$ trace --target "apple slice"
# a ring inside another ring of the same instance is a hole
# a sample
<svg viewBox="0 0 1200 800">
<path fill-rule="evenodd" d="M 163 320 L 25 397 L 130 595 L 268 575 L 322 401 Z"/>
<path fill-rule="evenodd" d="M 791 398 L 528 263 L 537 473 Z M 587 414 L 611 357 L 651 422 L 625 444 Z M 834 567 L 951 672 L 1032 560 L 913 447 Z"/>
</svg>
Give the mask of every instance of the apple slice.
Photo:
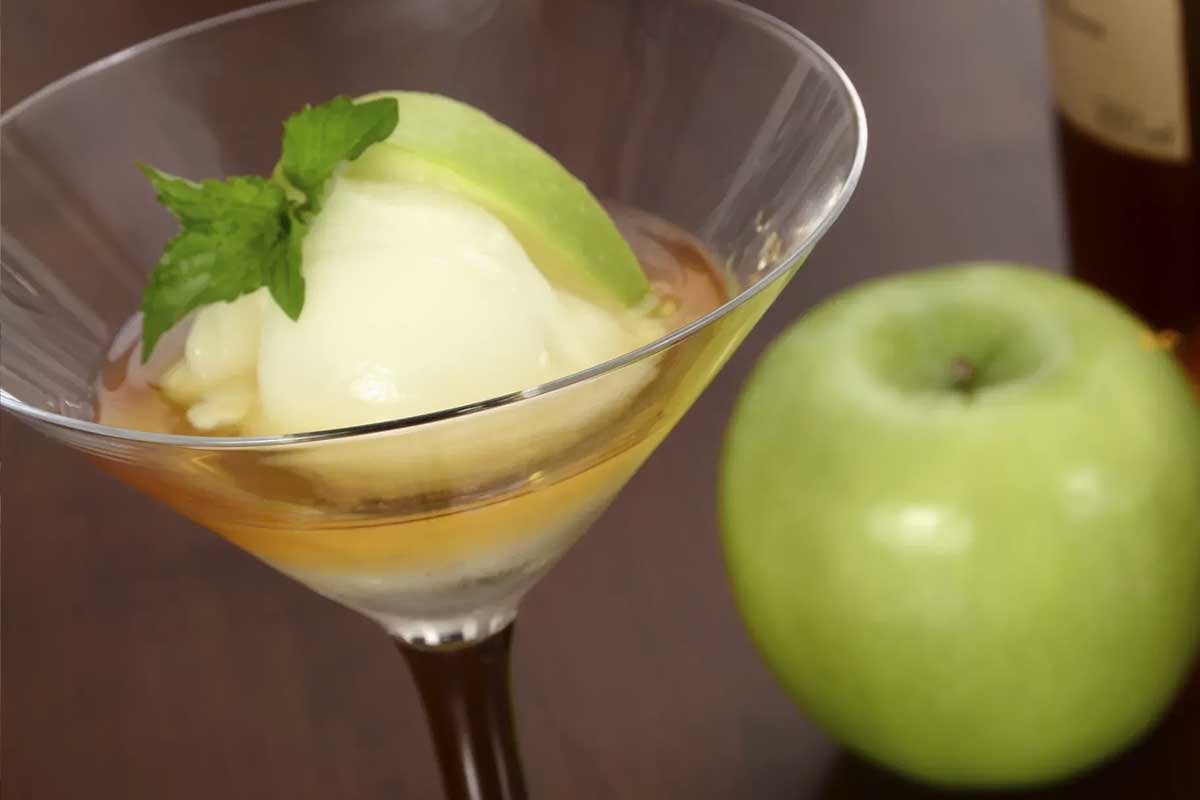
<svg viewBox="0 0 1200 800">
<path fill-rule="evenodd" d="M 583 184 L 550 155 L 508 127 L 475 108 L 443 96 L 414 92 L 382 92 L 365 96 L 358 101 L 392 97 L 399 103 L 399 123 L 389 138 L 371 147 L 347 166 L 344 176 L 356 180 L 395 181 L 434 186 L 456 192 L 501 218 L 549 280 L 592 300 L 632 307 L 644 299 L 649 290 L 648 281 L 632 251 L 602 206 Z"/>
</svg>

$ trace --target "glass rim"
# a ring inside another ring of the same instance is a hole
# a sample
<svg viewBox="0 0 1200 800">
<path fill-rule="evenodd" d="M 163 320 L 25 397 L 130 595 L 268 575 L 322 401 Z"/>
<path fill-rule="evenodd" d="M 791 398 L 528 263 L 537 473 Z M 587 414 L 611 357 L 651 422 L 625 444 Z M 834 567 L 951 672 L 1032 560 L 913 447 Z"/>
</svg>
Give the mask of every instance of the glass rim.
<svg viewBox="0 0 1200 800">
<path fill-rule="evenodd" d="M 72 417 L 28 404 L 0 388 L 0 407 L 32 420 L 100 438 L 202 450 L 260 449 L 346 439 L 423 426 L 511 405 L 594 379 L 665 351 L 737 309 L 778 280 L 807 255 L 844 210 L 860 178 L 865 161 L 868 134 L 864 107 L 858 92 L 841 66 L 816 42 L 787 23 L 737 0 L 702 0 L 709 5 L 721 7 L 787 43 L 795 51 L 808 51 L 836 77 L 853 111 L 856 134 L 855 150 L 846 179 L 806 236 L 779 256 L 777 262 L 758 280 L 706 314 L 638 348 L 592 366 L 539 385 L 447 409 L 381 421 L 315 431 L 250 437 L 171 434 L 125 428 Z M 42 87 L 0 115 L 0 130 L 28 110 L 60 90 L 163 45 L 247 19 L 317 2 L 321 0 L 273 0 L 185 25 L 105 56 Z"/>
</svg>

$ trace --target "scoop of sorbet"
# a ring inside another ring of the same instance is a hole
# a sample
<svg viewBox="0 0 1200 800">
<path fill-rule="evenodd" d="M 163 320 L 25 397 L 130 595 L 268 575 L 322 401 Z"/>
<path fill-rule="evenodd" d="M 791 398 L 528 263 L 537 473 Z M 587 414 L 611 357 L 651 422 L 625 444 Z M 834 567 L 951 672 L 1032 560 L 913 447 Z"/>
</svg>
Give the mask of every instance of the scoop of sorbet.
<svg viewBox="0 0 1200 800">
<path fill-rule="evenodd" d="M 330 429 L 416 415 L 451 408 L 526 389 L 606 361 L 659 336 L 659 324 L 624 310 L 604 308 L 550 285 L 503 223 L 480 207 L 456 195 L 435 188 L 335 178 L 304 242 L 305 306 L 299 320 L 290 320 L 263 290 L 229 303 L 213 304 L 199 311 L 188 337 L 184 358 L 165 374 L 162 387 L 172 399 L 188 408 L 189 422 L 200 430 L 231 429 L 245 436 Z"/>
</svg>

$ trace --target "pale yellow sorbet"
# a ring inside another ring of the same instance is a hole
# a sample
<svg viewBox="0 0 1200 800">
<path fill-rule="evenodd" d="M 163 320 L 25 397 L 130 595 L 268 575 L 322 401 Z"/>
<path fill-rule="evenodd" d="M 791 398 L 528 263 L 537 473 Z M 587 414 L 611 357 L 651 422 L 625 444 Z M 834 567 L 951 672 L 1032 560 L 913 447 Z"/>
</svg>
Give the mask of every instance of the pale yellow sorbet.
<svg viewBox="0 0 1200 800">
<path fill-rule="evenodd" d="M 616 357 L 660 336 L 662 326 L 640 313 L 598 305 L 550 285 L 503 223 L 480 207 L 452 193 L 429 187 L 338 178 L 332 180 L 322 209 L 313 221 L 302 250 L 307 299 L 299 320 L 290 320 L 263 289 L 232 302 L 211 305 L 198 312 L 188 336 L 184 357 L 163 376 L 163 389 L 172 400 L 186 407 L 189 422 L 200 430 L 230 429 L 244 435 L 314 431 L 400 418 L 446 409 L 533 387 Z"/>
</svg>

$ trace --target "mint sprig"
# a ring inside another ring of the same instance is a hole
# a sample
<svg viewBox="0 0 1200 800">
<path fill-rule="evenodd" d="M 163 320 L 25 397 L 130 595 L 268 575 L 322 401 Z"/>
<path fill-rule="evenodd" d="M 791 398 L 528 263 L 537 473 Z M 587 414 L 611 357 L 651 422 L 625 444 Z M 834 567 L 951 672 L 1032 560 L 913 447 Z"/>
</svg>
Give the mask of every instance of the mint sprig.
<svg viewBox="0 0 1200 800">
<path fill-rule="evenodd" d="M 284 187 L 262 178 L 250 176 L 194 183 L 140 164 L 157 193 L 158 199 L 181 222 L 182 231 L 166 243 L 161 258 L 151 275 L 143 297 L 143 361 L 148 359 L 161 335 L 196 307 L 220 301 L 230 301 L 268 284 L 281 307 L 295 319 L 303 303 L 303 280 L 299 273 L 298 249 L 290 246 L 294 235 L 303 236 L 302 223 L 296 231 Z"/>
<path fill-rule="evenodd" d="M 326 183 L 341 162 L 357 158 L 367 147 L 388 137 L 398 122 L 398 104 L 392 97 L 358 104 L 341 95 L 320 106 L 308 106 L 285 120 L 280 164 L 286 181 L 303 195 L 303 199 L 290 197 L 281 183 L 255 176 L 240 176 L 197 183 L 139 164 L 157 193 L 157 199 L 180 221 L 181 231 L 166 244 L 143 295 L 143 361 L 148 359 L 161 336 L 194 309 L 214 302 L 231 301 L 266 285 L 275 301 L 291 319 L 297 319 L 303 308 L 306 290 L 302 272 L 302 245 L 309 219 L 319 210 Z"/>
</svg>

